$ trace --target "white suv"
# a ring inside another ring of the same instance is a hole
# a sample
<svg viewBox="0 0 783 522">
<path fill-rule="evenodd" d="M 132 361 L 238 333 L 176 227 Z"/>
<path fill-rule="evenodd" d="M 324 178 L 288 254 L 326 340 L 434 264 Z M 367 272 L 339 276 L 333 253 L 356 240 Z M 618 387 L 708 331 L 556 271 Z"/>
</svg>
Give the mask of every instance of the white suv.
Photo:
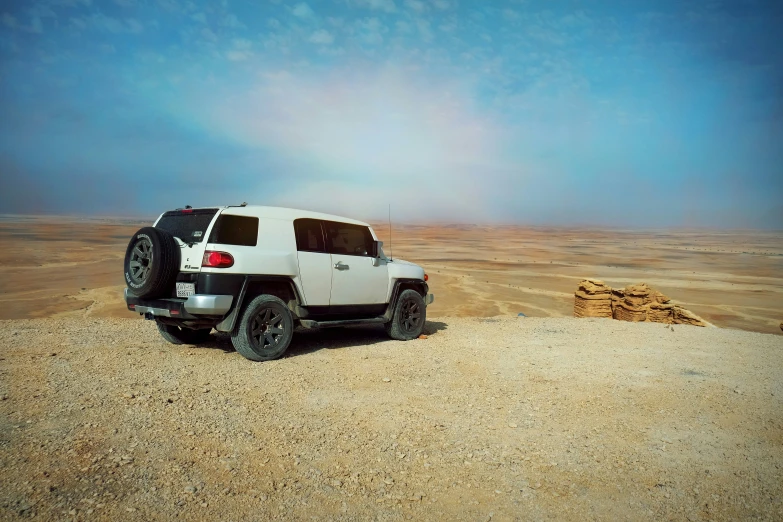
<svg viewBox="0 0 783 522">
<path fill-rule="evenodd" d="M 233 345 L 241 355 L 256 362 L 279 358 L 289 347 L 295 327 L 311 328 L 372 323 L 383 323 L 390 337 L 400 340 L 414 339 L 421 334 L 426 318 L 426 306 L 433 301 L 433 295 L 428 293 L 427 276 L 419 265 L 384 256 L 381 243 L 370 226 L 360 221 L 314 212 L 243 204 L 239 206 L 179 209 L 163 213 L 152 226 L 140 229 L 129 242 L 124 260 L 125 298 L 128 309 L 156 321 L 161 335 L 174 344 L 195 344 L 206 341 L 212 329 L 231 333 Z"/>
</svg>

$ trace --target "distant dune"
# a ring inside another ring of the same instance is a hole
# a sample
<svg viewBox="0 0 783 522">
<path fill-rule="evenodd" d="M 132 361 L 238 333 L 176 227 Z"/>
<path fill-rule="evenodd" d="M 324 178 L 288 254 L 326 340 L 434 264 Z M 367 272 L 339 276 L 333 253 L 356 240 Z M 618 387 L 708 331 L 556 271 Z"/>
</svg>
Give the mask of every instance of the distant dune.
<svg viewBox="0 0 783 522">
<path fill-rule="evenodd" d="M 616 288 L 644 281 L 669 296 L 675 304 L 682 305 L 717 326 L 780 334 L 780 323 L 783 318 L 783 242 L 778 232 L 750 231 L 678 230 L 642 231 L 578 228 L 457 225 L 395 225 L 391 249 L 388 242 L 388 224 L 377 224 L 374 229 L 385 243 L 385 253 L 422 264 L 430 275 L 430 286 L 436 297 L 429 316 L 480 316 L 516 315 L 561 317 L 573 315 L 573 295 L 581 279 L 597 278 Z M 46 317 L 64 313 L 92 317 L 133 317 L 124 307 L 121 297 L 123 285 L 121 265 L 127 240 L 143 223 L 129 219 L 34 216 L 0 216 L 0 319 Z"/>
</svg>

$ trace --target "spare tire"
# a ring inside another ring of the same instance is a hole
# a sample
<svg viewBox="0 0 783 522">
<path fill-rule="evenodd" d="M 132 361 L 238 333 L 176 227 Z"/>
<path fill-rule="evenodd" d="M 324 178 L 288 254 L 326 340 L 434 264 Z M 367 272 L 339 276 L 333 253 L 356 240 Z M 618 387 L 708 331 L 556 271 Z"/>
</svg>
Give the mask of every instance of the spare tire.
<svg viewBox="0 0 783 522">
<path fill-rule="evenodd" d="M 180 262 L 180 248 L 173 236 L 166 231 L 152 227 L 144 227 L 136 232 L 127 247 L 124 263 L 124 275 L 129 292 L 137 297 L 150 299 L 165 296 L 169 293 L 174 285 Z"/>
</svg>

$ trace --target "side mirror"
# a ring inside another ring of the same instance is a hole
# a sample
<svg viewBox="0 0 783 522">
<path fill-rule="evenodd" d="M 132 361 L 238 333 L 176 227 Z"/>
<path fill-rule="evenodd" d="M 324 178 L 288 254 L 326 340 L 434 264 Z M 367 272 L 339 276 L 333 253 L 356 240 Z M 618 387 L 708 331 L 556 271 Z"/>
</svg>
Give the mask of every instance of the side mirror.
<svg viewBox="0 0 783 522">
<path fill-rule="evenodd" d="M 370 257 L 377 258 L 379 257 L 381 251 L 382 243 L 381 241 L 373 241 L 371 247 Z"/>
</svg>

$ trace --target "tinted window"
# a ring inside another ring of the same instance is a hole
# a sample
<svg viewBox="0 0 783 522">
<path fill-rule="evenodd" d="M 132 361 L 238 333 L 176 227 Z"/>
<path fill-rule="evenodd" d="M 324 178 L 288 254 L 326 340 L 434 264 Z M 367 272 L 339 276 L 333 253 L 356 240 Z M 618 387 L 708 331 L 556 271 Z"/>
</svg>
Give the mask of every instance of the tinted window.
<svg viewBox="0 0 783 522">
<path fill-rule="evenodd" d="M 326 221 L 324 224 L 327 240 L 327 249 L 330 253 L 363 256 L 369 256 L 372 248 L 372 237 L 368 228 L 363 226 Z"/>
<path fill-rule="evenodd" d="M 321 252 L 325 252 L 323 235 L 320 221 L 312 219 L 296 219 L 294 223 L 297 246 L 297 250 L 302 251 Z"/>
<path fill-rule="evenodd" d="M 187 212 L 181 211 L 172 211 L 164 213 L 155 227 L 164 230 L 179 238 L 184 242 L 189 243 L 200 243 L 204 238 L 207 229 L 218 209 L 195 209 Z"/>
<path fill-rule="evenodd" d="M 221 214 L 218 218 L 210 234 L 210 243 L 216 243 L 229 245 L 252 246 L 256 246 L 258 237 L 259 219 L 254 217 Z"/>
</svg>

